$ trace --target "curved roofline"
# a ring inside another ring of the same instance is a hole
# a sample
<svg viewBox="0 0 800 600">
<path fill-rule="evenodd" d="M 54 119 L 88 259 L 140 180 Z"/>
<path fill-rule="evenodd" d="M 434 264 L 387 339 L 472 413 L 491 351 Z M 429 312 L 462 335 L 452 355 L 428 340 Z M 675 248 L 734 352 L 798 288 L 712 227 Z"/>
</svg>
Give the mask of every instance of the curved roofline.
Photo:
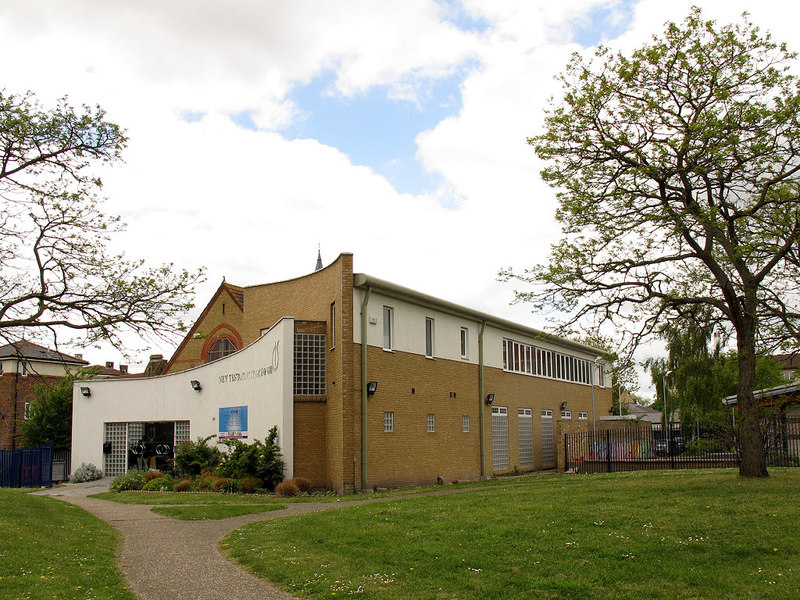
<svg viewBox="0 0 800 600">
<path fill-rule="evenodd" d="M 259 287 L 270 286 L 291 282 L 298 281 L 307 278 L 314 277 L 323 272 L 329 269 L 338 263 L 343 256 L 353 256 L 353 253 L 347 252 L 342 252 L 329 264 L 318 270 L 300 276 L 278 281 L 245 286 L 241 286 L 242 289 L 247 289 Z"/>
<path fill-rule="evenodd" d="M 355 288 L 364 289 L 369 288 L 373 290 L 395 298 L 408 300 L 415 303 L 431 307 L 452 315 L 467 318 L 488 324 L 511 333 L 520 333 L 535 337 L 577 350 L 602 356 L 604 360 L 608 360 L 606 351 L 561 337 L 466 307 L 407 288 L 363 273 L 355 273 L 353 277 L 353 284 Z"/>
</svg>

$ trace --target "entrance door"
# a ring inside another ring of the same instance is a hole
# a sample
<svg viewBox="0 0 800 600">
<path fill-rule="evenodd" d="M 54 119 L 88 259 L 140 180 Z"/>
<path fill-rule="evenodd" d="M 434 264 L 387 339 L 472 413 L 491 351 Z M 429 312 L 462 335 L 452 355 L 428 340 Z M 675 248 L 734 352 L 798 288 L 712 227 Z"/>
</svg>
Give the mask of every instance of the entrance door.
<svg viewBox="0 0 800 600">
<path fill-rule="evenodd" d="M 175 422 L 150 422 L 149 423 L 129 424 L 129 468 L 150 469 L 168 469 L 168 462 L 174 458 L 175 433 Z"/>
</svg>

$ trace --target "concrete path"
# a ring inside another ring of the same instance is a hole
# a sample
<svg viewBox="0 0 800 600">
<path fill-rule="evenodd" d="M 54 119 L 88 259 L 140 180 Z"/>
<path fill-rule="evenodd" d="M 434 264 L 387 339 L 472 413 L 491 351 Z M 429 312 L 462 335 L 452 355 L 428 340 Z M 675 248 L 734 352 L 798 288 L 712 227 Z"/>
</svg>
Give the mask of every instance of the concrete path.
<svg viewBox="0 0 800 600">
<path fill-rule="evenodd" d="M 287 509 L 219 520 L 199 521 L 182 521 L 165 518 L 150 511 L 151 506 L 123 504 L 86 497 L 107 490 L 112 480 L 108 478 L 97 482 L 82 484 L 69 484 L 35 493 L 55 497 L 76 505 L 109 523 L 122 534 L 120 568 L 127 581 L 128 588 L 136 593 L 141 600 L 294 600 L 293 596 L 270 586 L 267 582 L 252 575 L 224 556 L 217 549 L 218 541 L 231 531 L 245 524 L 268 519 L 329 509 L 361 502 L 323 503 L 289 503 Z"/>
</svg>

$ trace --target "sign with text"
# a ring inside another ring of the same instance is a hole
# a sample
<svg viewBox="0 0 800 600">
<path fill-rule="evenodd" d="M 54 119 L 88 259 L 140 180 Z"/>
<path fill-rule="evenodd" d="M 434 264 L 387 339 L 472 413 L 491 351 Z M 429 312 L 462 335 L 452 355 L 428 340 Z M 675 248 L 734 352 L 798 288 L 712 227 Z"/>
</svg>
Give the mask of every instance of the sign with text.
<svg viewBox="0 0 800 600">
<path fill-rule="evenodd" d="M 219 408 L 219 439 L 242 439 L 247 438 L 248 424 L 248 406 L 239 406 L 237 407 L 223 407 Z"/>
</svg>

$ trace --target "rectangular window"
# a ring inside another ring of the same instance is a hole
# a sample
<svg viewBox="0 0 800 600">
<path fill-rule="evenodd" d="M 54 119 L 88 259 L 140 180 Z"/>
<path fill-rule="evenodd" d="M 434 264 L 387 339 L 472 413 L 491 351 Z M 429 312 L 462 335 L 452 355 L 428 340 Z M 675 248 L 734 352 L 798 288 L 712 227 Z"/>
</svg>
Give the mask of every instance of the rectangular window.
<svg viewBox="0 0 800 600">
<path fill-rule="evenodd" d="M 335 301 L 330 306 L 330 347 L 331 349 L 335 348 L 336 340 L 335 342 L 336 326 L 336 316 Z"/>
<path fill-rule="evenodd" d="M 584 411 L 580 411 L 578 414 L 578 419 L 581 420 L 588 420 L 588 412 Z"/>
<path fill-rule="evenodd" d="M 541 459 L 543 468 L 551 468 L 555 464 L 554 443 L 553 414 L 552 410 L 541 410 Z"/>
<path fill-rule="evenodd" d="M 31 412 L 31 403 L 29 402 L 25 402 L 24 407 L 24 420 L 29 420 L 31 415 L 30 410 Z"/>
<path fill-rule="evenodd" d="M 383 349 L 388 350 L 393 350 L 393 308 L 384 305 L 383 310 Z"/>
<path fill-rule="evenodd" d="M 393 426 L 394 422 L 394 412 L 384 412 L 384 432 L 394 432 Z"/>
<path fill-rule="evenodd" d="M 296 333 L 294 337 L 294 395 L 325 395 L 326 391 L 326 334 L 318 334 Z"/>
<path fill-rule="evenodd" d="M 436 422 L 435 414 L 427 414 L 427 432 L 435 432 L 435 420 Z"/>
<path fill-rule="evenodd" d="M 466 359 L 468 358 L 468 329 L 463 326 L 460 330 L 460 348 L 461 358 Z"/>
<path fill-rule="evenodd" d="M 605 387 L 605 380 L 603 364 L 601 363 L 600 363 L 595 366 L 597 366 L 598 378 L 598 386 L 601 387 Z"/>
<path fill-rule="evenodd" d="M 522 467 L 533 467 L 533 441 L 532 418 L 532 409 L 520 408 L 518 411 L 519 450 L 519 465 Z"/>
<path fill-rule="evenodd" d="M 565 410 L 561 411 L 561 418 L 564 419 L 571 419 L 572 417 L 572 412 L 568 410 Z"/>
<path fill-rule="evenodd" d="M 28 369 L 26 361 L 21 363 L 22 367 L 22 371 L 21 375 L 24 377 L 27 377 L 28 375 Z"/>
<path fill-rule="evenodd" d="M 504 470 L 509 468 L 508 411 L 507 407 L 492 407 L 492 433 L 493 469 L 498 470 Z"/>
<path fill-rule="evenodd" d="M 434 356 L 434 318 L 426 318 L 425 323 L 425 356 L 431 358 Z"/>
<path fill-rule="evenodd" d="M 470 430 L 470 417 L 467 415 L 463 415 L 462 418 L 462 432 L 469 432 Z"/>
</svg>

